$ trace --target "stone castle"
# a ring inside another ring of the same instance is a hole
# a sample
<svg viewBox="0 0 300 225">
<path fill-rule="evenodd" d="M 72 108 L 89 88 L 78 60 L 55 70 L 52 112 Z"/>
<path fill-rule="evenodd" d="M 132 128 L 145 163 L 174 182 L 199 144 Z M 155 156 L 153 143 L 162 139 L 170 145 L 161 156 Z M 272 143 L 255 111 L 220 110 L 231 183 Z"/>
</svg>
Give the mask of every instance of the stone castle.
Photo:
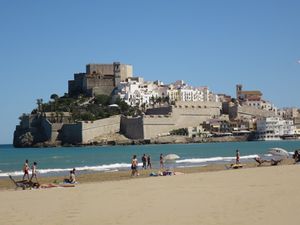
<svg viewBox="0 0 300 225">
<path fill-rule="evenodd" d="M 114 62 L 113 64 L 90 64 L 86 65 L 86 73 L 78 73 L 74 74 L 74 80 L 68 80 L 68 94 L 71 96 L 76 96 L 80 94 L 83 94 L 91 96 L 103 94 L 110 95 L 116 86 L 117 87 L 120 83 L 120 82 L 124 81 L 128 78 L 132 77 L 133 73 L 133 69 L 132 65 L 122 64 L 118 62 Z"/>
<path fill-rule="evenodd" d="M 84 121 L 72 122 L 67 119 L 71 116 L 69 112 L 61 112 L 60 120 L 51 120 L 51 113 L 40 113 L 25 115 L 21 116 L 19 125 L 17 125 L 14 134 L 14 146 L 21 147 L 33 145 L 37 143 L 49 143 L 54 145 L 59 144 L 89 144 L 97 142 L 100 137 L 106 139 L 106 138 L 120 133 L 131 140 L 149 140 L 164 136 L 168 136 L 172 131 L 183 128 L 195 128 L 199 127 L 207 121 L 211 119 L 217 119 L 226 114 L 226 121 L 253 121 L 253 118 L 266 117 L 272 117 L 276 115 L 276 109 L 269 103 L 261 99 L 262 95 L 261 91 L 242 91 L 242 85 L 237 85 L 236 88 L 237 101 L 233 102 L 229 100 L 220 102 L 206 101 L 175 101 L 174 104 L 164 107 L 155 108 L 154 105 L 146 110 L 144 114 L 136 117 L 128 117 L 120 115 L 94 121 Z M 111 64 L 90 64 L 86 65 L 86 73 L 74 73 L 74 80 L 68 81 L 68 92 L 69 96 L 77 96 L 81 94 L 88 96 L 93 96 L 103 94 L 108 95 L 112 95 L 120 83 L 133 79 L 133 69 L 132 65 L 122 64 L 115 62 Z M 24 139 L 26 143 L 22 143 Z"/>
</svg>

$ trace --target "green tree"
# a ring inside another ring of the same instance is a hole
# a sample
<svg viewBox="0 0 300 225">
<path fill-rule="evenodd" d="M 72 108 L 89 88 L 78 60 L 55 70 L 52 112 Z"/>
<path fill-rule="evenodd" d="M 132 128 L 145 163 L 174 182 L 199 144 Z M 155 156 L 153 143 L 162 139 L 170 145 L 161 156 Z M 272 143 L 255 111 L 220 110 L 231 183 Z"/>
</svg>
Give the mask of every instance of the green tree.
<svg viewBox="0 0 300 225">
<path fill-rule="evenodd" d="M 51 110 L 55 111 L 57 110 L 57 101 L 59 97 L 57 94 L 53 94 L 50 96 L 50 100 L 51 98 L 54 102 L 54 109 Z"/>
<path fill-rule="evenodd" d="M 105 106 L 109 105 L 111 100 L 111 97 L 107 95 L 96 95 L 95 98 L 95 104 L 97 104 Z"/>
</svg>

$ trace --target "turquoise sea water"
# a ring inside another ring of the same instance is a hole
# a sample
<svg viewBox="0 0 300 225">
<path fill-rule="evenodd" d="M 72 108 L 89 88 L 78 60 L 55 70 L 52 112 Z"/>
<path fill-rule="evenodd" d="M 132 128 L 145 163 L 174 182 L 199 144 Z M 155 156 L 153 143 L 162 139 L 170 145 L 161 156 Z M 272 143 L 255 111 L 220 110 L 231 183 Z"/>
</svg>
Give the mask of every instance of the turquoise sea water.
<svg viewBox="0 0 300 225">
<path fill-rule="evenodd" d="M 257 155 L 262 155 L 266 154 L 268 149 L 274 147 L 280 147 L 285 149 L 291 153 L 296 149 L 300 149 L 300 141 L 274 141 L 270 142 L 236 142 L 214 143 L 192 144 L 160 145 L 141 145 L 119 146 L 83 147 L 38 148 L 29 148 L 19 149 L 9 145 L 0 145 L 0 177 L 5 177 L 9 174 L 17 176 L 22 175 L 22 166 L 26 158 L 32 164 L 35 160 L 38 164 L 38 169 L 40 174 L 49 175 L 62 175 L 67 174 L 70 169 L 75 167 L 79 173 L 98 171 L 107 171 L 111 172 L 119 170 L 129 169 L 132 155 L 136 154 L 140 162 L 143 153 L 151 155 L 152 166 L 158 168 L 160 152 L 166 155 L 172 153 L 179 155 L 180 159 L 175 162 L 172 166 L 177 167 L 183 167 L 204 165 L 212 163 L 216 163 L 233 162 L 235 158 L 235 150 L 239 148 L 241 155 L 241 161 L 247 161 L 251 160 Z"/>
</svg>

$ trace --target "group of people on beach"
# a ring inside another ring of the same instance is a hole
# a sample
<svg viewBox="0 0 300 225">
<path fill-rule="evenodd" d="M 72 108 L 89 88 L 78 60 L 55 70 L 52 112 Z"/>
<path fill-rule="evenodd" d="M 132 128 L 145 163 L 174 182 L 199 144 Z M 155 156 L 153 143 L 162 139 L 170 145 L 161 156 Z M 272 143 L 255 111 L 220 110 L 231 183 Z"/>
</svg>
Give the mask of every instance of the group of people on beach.
<svg viewBox="0 0 300 225">
<path fill-rule="evenodd" d="M 36 181 L 37 182 L 38 182 L 37 175 L 37 162 L 33 162 L 32 166 L 31 167 L 31 171 L 32 173 L 30 179 L 29 177 L 29 173 L 30 169 L 29 165 L 29 161 L 30 160 L 26 159 L 24 164 L 23 166 L 23 170 L 24 176 L 23 174 L 23 179 L 24 181 L 26 176 L 27 178 L 27 180 L 31 182 L 34 177 L 35 177 Z"/>
<path fill-rule="evenodd" d="M 28 182 L 33 182 L 33 178 L 37 179 L 36 180 L 37 185 L 38 184 L 37 173 L 37 162 L 33 162 L 32 166 L 31 167 L 31 176 L 29 179 L 29 173 L 30 169 L 29 165 L 29 161 L 30 160 L 26 159 L 24 164 L 23 167 L 23 173 L 24 173 L 23 177 L 23 181 L 25 181 L 26 176 Z M 70 172 L 69 178 L 65 179 L 64 180 L 65 183 L 75 184 L 76 182 L 75 172 L 76 170 L 74 167 Z"/>
<path fill-rule="evenodd" d="M 139 176 L 138 169 L 138 160 L 136 155 L 133 155 L 131 162 L 131 176 Z M 149 155 L 143 154 L 142 159 L 141 157 L 142 164 L 142 168 L 145 169 L 152 169 L 151 156 Z M 164 168 L 164 158 L 163 154 L 160 154 L 160 168 Z"/>
</svg>

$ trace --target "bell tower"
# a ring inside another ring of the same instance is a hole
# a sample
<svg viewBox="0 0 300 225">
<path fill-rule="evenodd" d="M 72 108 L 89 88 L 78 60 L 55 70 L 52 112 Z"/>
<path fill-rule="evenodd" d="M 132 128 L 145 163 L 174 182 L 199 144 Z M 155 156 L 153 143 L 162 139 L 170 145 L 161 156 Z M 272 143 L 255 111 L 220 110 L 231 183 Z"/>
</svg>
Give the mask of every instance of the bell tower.
<svg viewBox="0 0 300 225">
<path fill-rule="evenodd" d="M 242 85 L 241 84 L 237 84 L 236 87 L 236 99 L 239 99 L 241 91 L 242 91 Z"/>
</svg>

